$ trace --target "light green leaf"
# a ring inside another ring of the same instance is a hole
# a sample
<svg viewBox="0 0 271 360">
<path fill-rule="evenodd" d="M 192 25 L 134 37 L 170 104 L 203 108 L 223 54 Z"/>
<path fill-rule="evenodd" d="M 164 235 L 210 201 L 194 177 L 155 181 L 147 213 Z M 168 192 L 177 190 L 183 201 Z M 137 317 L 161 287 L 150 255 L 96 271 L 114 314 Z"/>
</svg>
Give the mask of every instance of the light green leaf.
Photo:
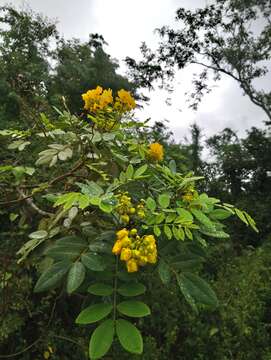
<svg viewBox="0 0 271 360">
<path fill-rule="evenodd" d="M 144 164 L 135 171 L 134 176 L 135 179 L 139 177 L 144 174 L 148 167 L 148 165 L 146 164 Z"/>
<path fill-rule="evenodd" d="M 68 294 L 70 294 L 80 287 L 80 286 L 84 280 L 85 276 L 85 268 L 83 264 L 81 262 L 77 261 L 72 266 L 69 271 L 67 279 L 67 290 Z"/>
<path fill-rule="evenodd" d="M 158 237 L 161 235 L 161 231 L 159 227 L 160 226 L 154 225 L 153 230 L 155 235 Z"/>
<path fill-rule="evenodd" d="M 89 324 L 94 323 L 104 318 L 109 315 L 112 311 L 113 307 L 112 304 L 109 304 L 101 303 L 99 304 L 95 304 L 90 306 L 86 308 L 82 311 L 80 313 L 76 319 L 76 323 L 79 324 Z"/>
<path fill-rule="evenodd" d="M 132 301 L 124 301 L 118 304 L 117 307 L 118 311 L 123 314 L 127 316 L 134 317 L 143 317 L 149 315 L 150 315 L 150 310 L 148 306 L 144 303 L 140 301 L 134 301 L 130 300 Z"/>
<path fill-rule="evenodd" d="M 215 229 L 214 225 L 206 215 L 201 211 L 197 209 L 193 208 L 190 210 L 191 212 L 199 222 L 200 222 L 207 228 L 211 230 Z"/>
<path fill-rule="evenodd" d="M 45 291 L 54 287 L 64 276 L 68 271 L 71 266 L 70 262 L 66 260 L 64 260 L 54 264 L 46 271 L 41 275 L 36 284 L 34 290 L 35 293 Z"/>
<path fill-rule="evenodd" d="M 224 209 L 216 209 L 214 210 L 209 214 L 212 219 L 219 220 L 223 220 L 231 216 L 232 214 L 228 211 Z"/>
<path fill-rule="evenodd" d="M 108 319 L 99 325 L 94 331 L 91 337 L 89 347 L 89 356 L 91 360 L 99 359 L 103 357 L 109 350 L 112 344 L 115 332 L 114 321 L 110 319 Z"/>
<path fill-rule="evenodd" d="M 186 223 L 193 222 L 193 218 L 192 214 L 188 211 L 182 208 L 177 208 L 177 211 L 178 215 L 174 222 L 177 223 Z"/>
<path fill-rule="evenodd" d="M 161 207 L 163 208 L 167 208 L 169 206 L 170 202 L 170 195 L 166 193 L 162 194 L 160 194 L 158 198 L 158 201 Z"/>
<path fill-rule="evenodd" d="M 169 240 L 172 238 L 172 232 L 169 226 L 165 224 L 163 228 L 164 232 L 166 236 Z"/>
<path fill-rule="evenodd" d="M 242 222 L 244 222 L 247 226 L 248 224 L 248 222 L 245 216 L 242 211 L 236 208 L 234 209 L 236 214 Z"/>
<path fill-rule="evenodd" d="M 155 211 L 156 207 L 156 203 L 154 199 L 150 197 L 148 197 L 146 201 L 146 206 L 149 210 L 154 211 Z"/>
<path fill-rule="evenodd" d="M 97 283 L 89 286 L 87 291 L 92 294 L 94 295 L 101 296 L 109 296 L 111 295 L 113 291 L 113 287 L 109 285 L 101 283 Z"/>
<path fill-rule="evenodd" d="M 137 328 L 131 323 L 129 321 L 122 319 L 120 319 L 116 321 L 116 332 L 119 340 L 123 348 L 127 351 L 131 353 L 138 354 L 142 354 L 143 350 L 143 342 L 141 334 Z"/>
<path fill-rule="evenodd" d="M 29 238 L 34 239 L 44 239 L 48 236 L 48 232 L 44 230 L 39 230 L 34 232 L 30 234 L 29 233 Z"/>
<path fill-rule="evenodd" d="M 131 164 L 129 164 L 126 171 L 126 175 L 127 179 L 131 179 L 133 178 L 134 170 L 133 165 Z"/>
<path fill-rule="evenodd" d="M 120 295 L 130 297 L 137 296 L 142 294 L 146 291 L 146 287 L 143 284 L 139 283 L 127 283 L 129 284 L 125 284 L 121 285 L 117 290 Z"/>
</svg>

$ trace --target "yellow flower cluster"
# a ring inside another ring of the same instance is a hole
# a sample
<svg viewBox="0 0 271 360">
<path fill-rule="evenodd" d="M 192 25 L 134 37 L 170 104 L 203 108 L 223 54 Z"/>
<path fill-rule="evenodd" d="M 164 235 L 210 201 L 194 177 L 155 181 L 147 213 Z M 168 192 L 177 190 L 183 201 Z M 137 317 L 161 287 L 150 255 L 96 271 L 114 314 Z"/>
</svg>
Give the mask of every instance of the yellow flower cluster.
<svg viewBox="0 0 271 360">
<path fill-rule="evenodd" d="M 103 109 L 109 105 L 113 103 L 112 89 L 104 90 L 103 91 L 103 87 L 97 86 L 96 89 L 88 90 L 86 93 L 82 94 L 82 98 L 85 103 L 84 108 L 85 109 L 91 112 L 95 112 Z"/>
<path fill-rule="evenodd" d="M 125 224 L 129 223 L 130 219 L 131 216 L 135 215 L 142 219 L 143 218 L 145 217 L 144 205 L 144 201 L 142 198 L 138 205 L 134 205 L 131 201 L 131 197 L 129 195 L 128 197 L 128 192 L 127 192 L 117 195 L 118 199 L 118 204 L 116 208 L 116 210 L 120 216 L 120 218 Z"/>
<path fill-rule="evenodd" d="M 151 159 L 158 161 L 162 161 L 164 156 L 164 152 L 163 147 L 161 144 L 157 143 L 153 143 L 149 145 L 149 149 L 148 154 Z"/>
<path fill-rule="evenodd" d="M 118 91 L 118 97 L 116 98 L 115 107 L 117 109 L 121 112 L 123 112 L 130 111 L 136 107 L 136 104 L 134 99 L 129 92 L 122 89 Z"/>
<path fill-rule="evenodd" d="M 188 189 L 187 190 L 182 197 L 182 200 L 186 202 L 190 202 L 195 199 L 198 195 L 197 191 L 191 187 Z"/>
<path fill-rule="evenodd" d="M 127 90 L 122 89 L 118 91 L 118 95 L 115 99 L 115 103 L 113 98 L 111 89 L 104 89 L 100 86 L 97 86 L 96 89 L 89 90 L 85 93 L 81 95 L 84 102 L 84 109 L 85 109 L 91 112 L 95 112 L 103 110 L 111 110 L 109 111 L 115 110 L 120 113 L 124 113 L 130 111 L 136 107 L 135 101 L 131 94 Z"/>
<path fill-rule="evenodd" d="M 120 259 L 126 262 L 127 272 L 138 272 L 139 266 L 143 266 L 149 263 L 154 264 L 157 260 L 157 252 L 156 243 L 155 239 L 153 235 L 147 235 L 140 237 L 137 233 L 137 229 L 128 230 L 126 228 L 119 230 L 116 234 L 117 238 L 115 243 L 112 249 L 112 253 L 116 255 L 120 255 Z"/>
</svg>

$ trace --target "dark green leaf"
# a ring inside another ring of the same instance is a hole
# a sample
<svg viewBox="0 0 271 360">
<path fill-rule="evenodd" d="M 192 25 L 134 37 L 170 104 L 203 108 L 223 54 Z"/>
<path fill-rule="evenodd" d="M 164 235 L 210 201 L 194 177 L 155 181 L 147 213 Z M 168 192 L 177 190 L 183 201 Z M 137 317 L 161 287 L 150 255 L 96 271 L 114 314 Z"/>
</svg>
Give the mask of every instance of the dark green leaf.
<svg viewBox="0 0 271 360">
<path fill-rule="evenodd" d="M 88 307 L 82 311 L 81 312 L 76 319 L 76 323 L 79 324 L 89 324 L 94 323 L 102 319 L 110 314 L 113 308 L 112 304 L 107 304 L 101 303 L 99 304 L 95 304 Z"/>
<path fill-rule="evenodd" d="M 123 319 L 120 319 L 116 321 L 116 330 L 118 338 L 123 348 L 127 351 L 136 354 L 142 354 L 143 350 L 143 342 L 142 337 L 139 331 L 133 324 L 128 321 Z"/>
<path fill-rule="evenodd" d="M 100 283 L 95 283 L 97 284 L 90 285 L 88 289 L 88 292 L 95 295 L 100 296 L 108 296 L 112 294 L 113 290 L 112 286 L 106 284 Z"/>
<path fill-rule="evenodd" d="M 198 304 L 202 305 L 206 305 L 216 307 L 218 306 L 218 301 L 216 296 L 214 292 L 211 288 L 208 283 L 206 283 L 203 279 L 196 275 L 191 273 L 183 273 L 177 276 L 177 281 L 181 291 L 186 299 L 194 309 Z"/>
<path fill-rule="evenodd" d="M 86 253 L 81 256 L 81 260 L 84 265 L 89 269 L 93 271 L 103 271 L 106 267 L 106 265 L 102 256 L 93 254 L 94 253 Z"/>
<path fill-rule="evenodd" d="M 129 284 L 124 284 L 122 285 L 117 289 L 118 293 L 122 295 L 123 296 L 128 296 L 126 297 L 133 296 L 137 296 L 142 294 L 146 291 L 146 287 L 143 284 L 139 283 L 127 283 Z"/>
<path fill-rule="evenodd" d="M 110 319 L 108 319 L 99 325 L 94 331 L 91 337 L 89 347 L 89 355 L 90 359 L 94 359 L 93 360 L 102 358 L 109 350 L 112 344 L 115 332 L 114 321 Z"/>
<path fill-rule="evenodd" d="M 161 281 L 165 284 L 169 283 L 171 279 L 171 275 L 170 268 L 167 264 L 162 258 L 159 262 L 158 267 L 158 271 Z"/>
<path fill-rule="evenodd" d="M 72 266 L 69 271 L 67 279 L 67 290 L 68 294 L 70 294 L 80 287 L 80 286 L 84 280 L 85 276 L 85 268 L 83 264 L 81 262 L 77 261 Z"/>
<path fill-rule="evenodd" d="M 145 316 L 150 315 L 150 310 L 148 306 L 144 303 L 140 301 L 134 301 L 130 300 L 132 301 L 124 301 L 118 304 L 117 307 L 118 311 L 123 314 L 132 317 L 141 317 Z"/>
<path fill-rule="evenodd" d="M 66 260 L 55 263 L 49 269 L 42 274 L 35 285 L 34 292 L 42 292 L 54 287 L 64 276 L 68 271 L 71 265 L 71 262 L 70 262 Z"/>
</svg>

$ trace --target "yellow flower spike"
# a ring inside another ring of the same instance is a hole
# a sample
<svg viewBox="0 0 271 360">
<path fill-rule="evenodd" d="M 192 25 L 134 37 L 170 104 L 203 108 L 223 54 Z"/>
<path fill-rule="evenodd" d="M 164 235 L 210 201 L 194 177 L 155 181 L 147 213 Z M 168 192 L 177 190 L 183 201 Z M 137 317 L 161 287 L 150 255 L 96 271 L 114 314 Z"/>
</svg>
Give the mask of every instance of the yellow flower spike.
<svg viewBox="0 0 271 360">
<path fill-rule="evenodd" d="M 158 143 L 153 143 L 149 145 L 149 149 L 148 153 L 151 159 L 158 161 L 162 161 L 164 156 L 164 150 L 162 145 Z"/>
<path fill-rule="evenodd" d="M 121 240 L 122 242 L 124 247 L 127 247 L 131 245 L 131 241 L 129 237 L 127 236 L 126 236 Z"/>
<path fill-rule="evenodd" d="M 132 251 L 128 248 L 123 248 L 121 252 L 120 260 L 121 259 L 123 261 L 127 261 L 131 258 L 132 254 Z"/>
<path fill-rule="evenodd" d="M 125 228 L 120 230 L 116 233 L 118 239 L 121 239 L 128 236 L 129 233 L 127 229 Z"/>
<path fill-rule="evenodd" d="M 116 255 L 119 255 L 121 253 L 122 247 L 123 245 L 121 240 L 117 240 L 114 245 L 112 249 L 112 253 Z"/>
<path fill-rule="evenodd" d="M 135 259 L 131 259 L 129 260 L 128 260 L 126 264 L 127 268 L 127 271 L 130 273 L 139 271 L 138 270 L 138 265 L 136 260 Z"/>
</svg>

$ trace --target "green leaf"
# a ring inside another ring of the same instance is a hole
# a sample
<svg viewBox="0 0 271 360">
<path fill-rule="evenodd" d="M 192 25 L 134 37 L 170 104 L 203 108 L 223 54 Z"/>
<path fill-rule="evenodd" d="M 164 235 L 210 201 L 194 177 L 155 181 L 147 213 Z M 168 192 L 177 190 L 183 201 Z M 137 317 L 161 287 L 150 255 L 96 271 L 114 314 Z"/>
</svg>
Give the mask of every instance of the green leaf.
<svg viewBox="0 0 271 360">
<path fill-rule="evenodd" d="M 145 165 L 143 165 L 136 170 L 134 174 L 134 177 L 135 179 L 139 177 L 147 170 L 148 166 L 146 163 Z"/>
<path fill-rule="evenodd" d="M 228 211 L 224 209 L 216 209 L 214 210 L 209 214 L 212 219 L 219 220 L 223 220 L 231 216 L 232 214 Z"/>
<path fill-rule="evenodd" d="M 153 230 L 155 235 L 158 237 L 161 235 L 161 231 L 159 227 L 160 226 L 154 225 Z"/>
<path fill-rule="evenodd" d="M 185 235 L 186 235 L 188 239 L 193 240 L 193 235 L 189 228 L 185 227 L 184 229 Z"/>
<path fill-rule="evenodd" d="M 113 209 L 112 205 L 107 203 L 108 202 L 101 201 L 99 205 L 99 207 L 103 212 L 107 213 L 111 213 Z"/>
<path fill-rule="evenodd" d="M 191 212 L 199 222 L 200 222 L 207 228 L 212 230 L 215 229 L 214 225 L 206 215 L 201 211 L 197 209 L 193 208 L 190 210 Z"/>
<path fill-rule="evenodd" d="M 113 287 L 109 285 L 101 283 L 97 283 L 89 286 L 87 291 L 92 294 L 94 295 L 101 296 L 109 296 L 111 295 L 113 291 Z"/>
<path fill-rule="evenodd" d="M 41 275 L 36 284 L 34 290 L 35 293 L 45 291 L 55 286 L 64 276 L 68 271 L 71 266 L 71 265 L 70 261 L 64 260 L 63 261 L 55 263 L 46 271 Z"/>
<path fill-rule="evenodd" d="M 34 232 L 30 234 L 29 233 L 29 238 L 34 239 L 44 239 L 48 236 L 48 232 L 44 230 L 39 230 Z"/>
<path fill-rule="evenodd" d="M 166 262 L 162 259 L 159 262 L 158 267 L 158 271 L 160 278 L 162 282 L 162 283 L 167 284 L 170 282 L 171 278 L 171 273 L 170 268 Z"/>
<path fill-rule="evenodd" d="M 155 211 L 156 207 L 156 203 L 154 199 L 150 197 L 148 197 L 146 201 L 146 206 L 149 210 L 154 211 Z"/>
<path fill-rule="evenodd" d="M 143 284 L 139 283 L 127 283 L 129 284 L 125 284 L 121 285 L 117 290 L 120 295 L 125 296 L 129 297 L 136 296 L 143 294 L 146 290 L 146 288 Z"/>
<path fill-rule="evenodd" d="M 207 230 L 201 229 L 199 229 L 200 232 L 207 236 L 217 238 L 223 239 L 223 238 L 225 239 L 230 237 L 229 234 L 225 233 L 226 232 L 219 230 L 221 231 L 216 231 L 212 232 Z"/>
<path fill-rule="evenodd" d="M 163 208 L 167 208 L 169 206 L 170 202 L 170 195 L 166 193 L 162 194 L 160 194 L 158 198 L 158 201 L 161 207 Z"/>
<path fill-rule="evenodd" d="M 131 323 L 129 321 L 122 319 L 120 319 L 116 321 L 116 331 L 117 335 L 122 347 L 127 351 L 131 353 L 138 354 L 142 354 L 143 350 L 143 342 L 141 334 L 137 328 Z"/>
<path fill-rule="evenodd" d="M 172 232 L 169 226 L 165 224 L 163 228 L 164 232 L 166 236 L 169 240 L 172 238 Z"/>
<path fill-rule="evenodd" d="M 83 264 L 81 262 L 77 261 L 72 266 L 69 271 L 67 279 L 67 290 L 68 294 L 70 294 L 80 287 L 80 286 L 83 282 L 85 277 L 85 268 Z"/>
<path fill-rule="evenodd" d="M 76 323 L 79 324 L 89 324 L 94 323 L 104 318 L 110 314 L 113 308 L 112 304 L 109 304 L 101 303 L 99 304 L 95 304 L 90 306 L 86 308 L 82 311 L 80 313 L 76 319 Z"/>
<path fill-rule="evenodd" d="M 101 271 L 105 270 L 106 266 L 106 265 L 102 256 L 96 255 L 92 253 L 86 253 L 81 256 L 81 260 L 84 265 L 89 269 L 93 271 Z"/>
<path fill-rule="evenodd" d="M 198 276 L 194 274 L 190 273 L 183 273 L 177 276 L 177 281 L 181 291 L 188 302 L 195 310 L 198 304 L 216 307 L 218 306 L 218 301 L 216 295 L 207 282 Z"/>
<path fill-rule="evenodd" d="M 236 214 L 242 222 L 244 222 L 247 226 L 248 224 L 248 222 L 245 216 L 242 211 L 236 208 L 234 209 Z"/>
<path fill-rule="evenodd" d="M 99 325 L 94 331 L 91 337 L 89 347 L 89 355 L 90 359 L 94 359 L 93 360 L 102 358 L 109 350 L 112 344 L 115 332 L 114 321 L 110 319 L 108 319 Z"/>
<path fill-rule="evenodd" d="M 133 165 L 131 164 L 129 164 L 126 171 L 126 175 L 127 179 L 131 179 L 133 178 L 134 170 Z"/>
<path fill-rule="evenodd" d="M 117 307 L 118 311 L 123 314 L 132 317 L 143 317 L 149 315 L 150 315 L 150 310 L 148 306 L 144 303 L 140 301 L 134 301 L 130 300 L 132 301 L 124 301 L 118 304 Z"/>
<path fill-rule="evenodd" d="M 68 258 L 70 260 L 74 260 L 79 257 L 82 252 L 87 248 L 87 244 L 77 243 L 76 242 L 70 243 L 61 242 L 57 241 L 54 245 L 45 250 L 45 255 L 49 256 L 55 260 L 63 260 Z"/>
<path fill-rule="evenodd" d="M 182 208 L 177 208 L 177 212 L 179 216 L 178 215 L 174 222 L 177 223 L 182 223 L 193 222 L 193 218 L 192 214 L 188 211 Z"/>
</svg>

